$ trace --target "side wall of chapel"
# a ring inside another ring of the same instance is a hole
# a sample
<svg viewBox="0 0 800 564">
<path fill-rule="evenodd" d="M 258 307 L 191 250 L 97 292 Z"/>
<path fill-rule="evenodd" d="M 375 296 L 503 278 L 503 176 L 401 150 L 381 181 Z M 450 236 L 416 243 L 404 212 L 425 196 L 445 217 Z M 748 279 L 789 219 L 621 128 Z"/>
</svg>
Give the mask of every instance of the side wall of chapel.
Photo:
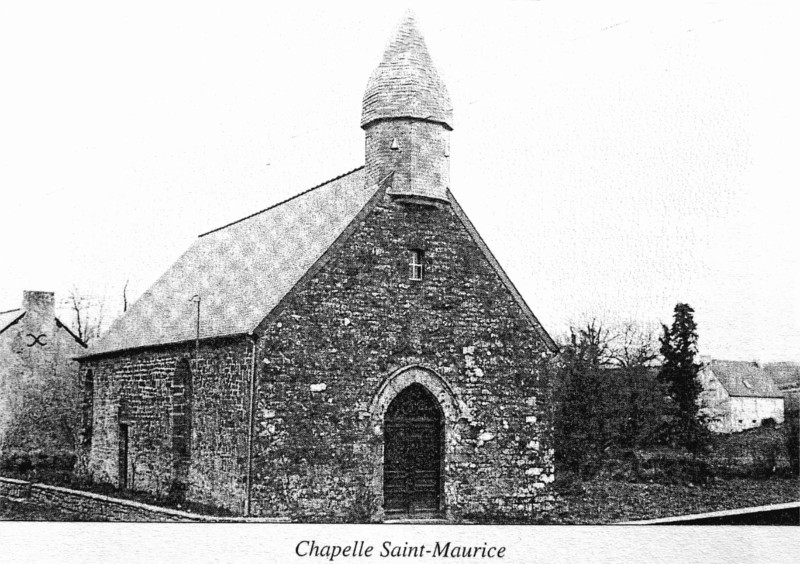
<svg viewBox="0 0 800 564">
<path fill-rule="evenodd" d="M 84 402 L 83 466 L 85 471 L 97 481 L 118 485 L 120 477 L 120 425 L 128 426 L 127 488 L 164 498 L 174 494 L 177 487 L 185 499 L 242 513 L 245 496 L 249 384 L 252 365 L 253 343 L 246 338 L 204 342 L 197 351 L 193 343 L 126 353 L 83 361 L 81 369 L 85 394 L 92 396 Z M 187 382 L 179 369 L 181 365 L 188 366 L 191 379 Z"/>
</svg>

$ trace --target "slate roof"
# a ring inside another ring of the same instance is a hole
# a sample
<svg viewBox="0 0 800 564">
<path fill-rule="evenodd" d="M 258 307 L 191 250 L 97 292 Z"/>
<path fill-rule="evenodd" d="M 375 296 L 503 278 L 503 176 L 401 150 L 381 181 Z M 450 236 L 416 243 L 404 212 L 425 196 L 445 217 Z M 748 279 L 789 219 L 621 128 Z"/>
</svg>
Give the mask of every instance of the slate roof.
<svg viewBox="0 0 800 564">
<path fill-rule="evenodd" d="M 200 295 L 200 339 L 251 333 L 335 241 L 377 190 L 377 186 L 365 187 L 364 169 L 359 168 L 304 192 L 290 199 L 223 227 L 204 234 L 112 325 L 103 337 L 94 342 L 85 357 L 121 350 L 196 339 L 197 304 L 191 298 Z"/>
<path fill-rule="evenodd" d="M 9 310 L 4 312 L 0 312 L 0 333 L 1 333 L 10 326 L 22 317 L 25 313 L 22 309 L 18 308 L 17 309 Z"/>
<path fill-rule="evenodd" d="M 25 316 L 26 311 L 21 308 L 16 309 L 3 312 L 0 312 L 0 335 Z M 78 344 L 86 348 L 87 346 L 84 342 L 73 333 L 71 329 L 62 322 L 56 317 L 54 317 L 57 327 L 64 329 Z"/>
<path fill-rule="evenodd" d="M 783 394 L 769 375 L 764 369 L 751 362 L 732 361 L 712 360 L 710 366 L 712 372 L 730 396 L 747 397 L 783 398 Z"/>
<path fill-rule="evenodd" d="M 777 362 L 775 363 L 765 364 L 764 368 L 780 390 L 790 390 L 800 388 L 800 363 L 792 362 Z"/>
<path fill-rule="evenodd" d="M 361 127 L 363 128 L 375 120 L 402 117 L 409 117 L 434 121 L 445 124 L 452 130 L 452 106 L 447 89 L 434 66 L 423 38 L 416 26 L 415 18 L 409 13 L 396 30 L 385 51 L 381 62 L 371 75 L 363 98 Z"/>
</svg>

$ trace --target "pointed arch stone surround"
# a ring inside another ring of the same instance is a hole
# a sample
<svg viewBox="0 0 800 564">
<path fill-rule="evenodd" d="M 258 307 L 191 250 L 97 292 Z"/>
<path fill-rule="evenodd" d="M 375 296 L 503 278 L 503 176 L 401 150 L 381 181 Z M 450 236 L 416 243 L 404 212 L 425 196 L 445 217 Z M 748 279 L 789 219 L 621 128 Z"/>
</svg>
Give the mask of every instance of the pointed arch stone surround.
<svg viewBox="0 0 800 564">
<path fill-rule="evenodd" d="M 452 459 L 458 432 L 459 422 L 466 423 L 472 421 L 472 413 L 466 403 L 459 398 L 452 385 L 433 368 L 423 365 L 409 365 L 396 370 L 383 380 L 373 398 L 370 408 L 373 438 L 375 461 L 372 483 L 372 492 L 378 508 L 377 520 L 383 520 L 384 516 L 383 478 L 384 474 L 384 418 L 391 402 L 404 390 L 413 384 L 420 384 L 433 395 L 442 410 L 443 418 L 443 472 L 442 479 L 444 483 L 443 494 L 441 501 L 441 509 L 447 512 L 447 490 L 448 462 Z"/>
</svg>

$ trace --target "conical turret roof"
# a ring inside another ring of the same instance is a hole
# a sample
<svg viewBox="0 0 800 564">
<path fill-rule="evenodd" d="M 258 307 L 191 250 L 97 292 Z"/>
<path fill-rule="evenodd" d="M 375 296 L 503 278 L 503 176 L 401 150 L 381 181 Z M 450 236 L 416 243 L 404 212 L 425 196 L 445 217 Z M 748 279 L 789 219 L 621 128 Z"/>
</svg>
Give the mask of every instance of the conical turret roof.
<svg viewBox="0 0 800 564">
<path fill-rule="evenodd" d="M 417 28 L 413 15 L 407 14 L 396 30 L 384 53 L 382 60 L 369 79 L 363 100 L 361 125 L 362 129 L 375 120 L 407 117 L 430 120 L 442 123 L 452 130 L 452 107 L 448 92 L 433 64 L 422 36 Z"/>
</svg>

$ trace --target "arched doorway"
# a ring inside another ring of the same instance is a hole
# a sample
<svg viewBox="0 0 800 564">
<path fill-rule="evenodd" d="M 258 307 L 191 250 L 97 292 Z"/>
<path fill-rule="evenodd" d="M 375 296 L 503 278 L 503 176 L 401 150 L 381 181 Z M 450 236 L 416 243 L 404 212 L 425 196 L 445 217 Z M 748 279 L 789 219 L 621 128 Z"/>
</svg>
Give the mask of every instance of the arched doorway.
<svg viewBox="0 0 800 564">
<path fill-rule="evenodd" d="M 415 383 L 408 386 L 395 397 L 389 405 L 384 418 L 384 464 L 383 469 L 384 509 L 387 514 L 423 515 L 437 513 L 440 509 L 443 442 L 443 417 L 441 409 L 433 395 L 422 385 Z"/>
</svg>

